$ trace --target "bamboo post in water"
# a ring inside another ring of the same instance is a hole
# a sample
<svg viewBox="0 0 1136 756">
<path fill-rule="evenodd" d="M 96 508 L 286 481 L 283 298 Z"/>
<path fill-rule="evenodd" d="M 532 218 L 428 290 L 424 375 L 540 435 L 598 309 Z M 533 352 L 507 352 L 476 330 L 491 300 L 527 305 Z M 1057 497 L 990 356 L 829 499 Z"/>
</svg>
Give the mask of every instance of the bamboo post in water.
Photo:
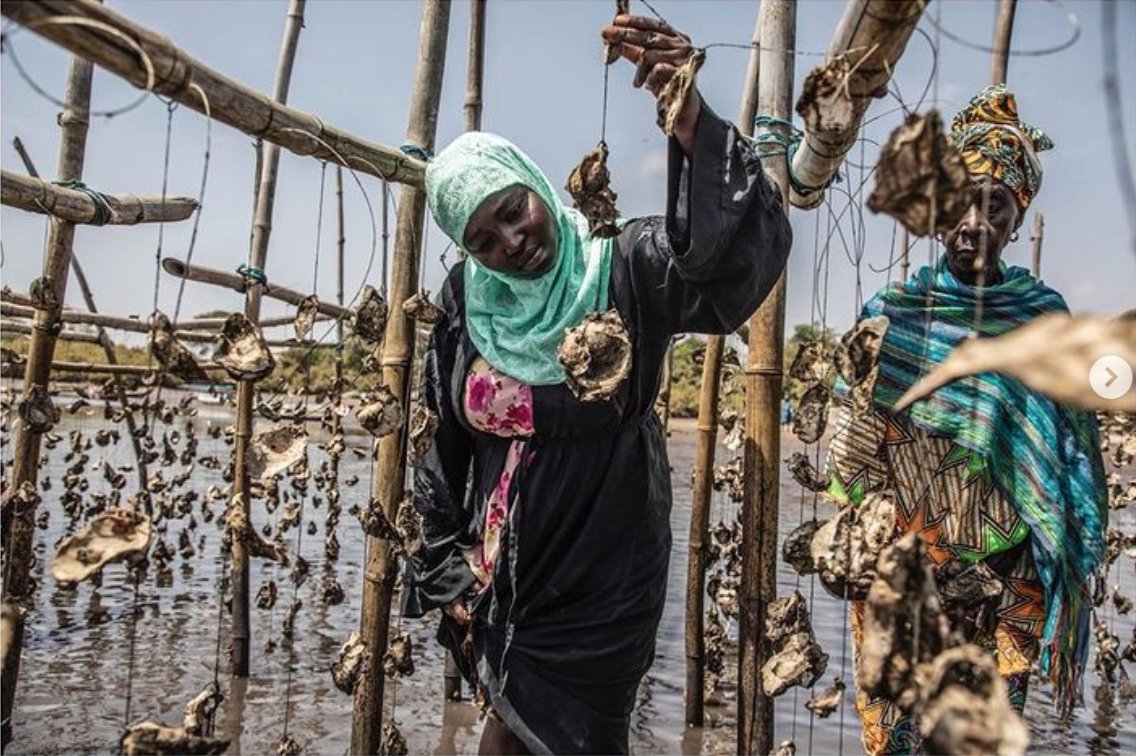
<svg viewBox="0 0 1136 756">
<path fill-rule="evenodd" d="M 1042 251 L 1042 246 L 1044 231 L 1044 214 L 1040 212 L 1035 212 L 1030 240 L 1032 249 L 1031 272 L 1032 276 L 1036 279 L 1040 279 L 1040 275 Z"/>
<path fill-rule="evenodd" d="M 34 389 L 47 390 L 59 324 L 59 316 L 67 285 L 75 225 L 53 217 L 44 255 L 43 275 L 33 287 L 42 293 L 35 315 L 35 331 L 32 336 L 24 374 L 23 399 Z M 65 105 L 58 119 L 62 134 L 58 174 L 60 181 L 81 180 L 86 148 L 93 67 L 81 58 L 74 58 L 70 65 Z M 13 513 L 8 536 L 3 592 L 3 601 L 27 608 L 30 604 L 32 552 L 35 530 L 35 505 L 31 504 Z M 12 737 L 11 717 L 18 679 L 25 623 L 23 612 L 15 612 L 11 630 L 11 637 L 0 675 L 0 686 L 3 690 L 0 741 L 6 745 Z M 8 489 L 2 494 L 6 498 L 26 483 L 36 486 L 41 446 L 41 434 L 27 427 L 21 419 L 13 422 L 14 462 Z"/>
<path fill-rule="evenodd" d="M 126 390 L 116 373 L 113 377 L 113 385 L 123 411 L 135 456 L 138 475 L 139 491 L 149 504 L 149 496 L 145 489 L 148 474 L 143 451 L 134 416 L 130 409 Z M 93 294 L 77 256 L 73 253 L 71 257 L 71 267 L 88 310 L 94 314 L 98 313 Z M 108 364 L 116 365 L 118 361 L 114 343 L 104 329 L 100 326 L 94 339 L 102 348 Z M 31 177 L 37 181 L 41 178 L 31 158 L 19 137 L 13 139 L 13 144 Z M 87 334 L 70 334 L 61 331 L 56 338 L 63 340 Z M 29 329 L 29 334 L 34 333 L 34 329 Z"/>
<path fill-rule="evenodd" d="M 252 136 L 277 144 L 299 155 L 310 155 L 385 179 L 418 185 L 422 184 L 425 163 L 386 145 L 376 144 L 340 130 L 312 114 L 294 110 L 211 69 L 172 44 L 169 39 L 135 23 L 91 0 L 41 0 L 0 3 L 0 14 L 140 87 L 146 88 Z M 111 27 L 113 34 L 99 27 Z"/>
<path fill-rule="evenodd" d="M 745 373 L 746 410 L 745 414 L 744 495 L 742 510 L 742 576 L 739 594 L 738 754 L 772 753 L 773 747 L 773 702 L 762 689 L 760 667 L 771 654 L 764 627 L 768 604 L 776 598 L 776 568 L 778 532 L 780 457 L 780 417 L 785 309 L 786 278 L 784 274 L 749 322 L 749 347 Z M 792 110 L 796 12 L 796 0 L 763 0 L 760 35 L 761 74 L 758 97 L 758 112 L 780 119 L 790 119 Z M 763 159 L 764 168 L 782 192 L 783 207 L 788 211 L 789 175 L 785 155 L 776 155 Z"/>
<path fill-rule="evenodd" d="M 1016 9 L 1017 0 L 1000 0 L 993 42 L 993 53 L 991 73 L 991 84 L 1005 83 L 1007 79 L 1008 61 L 1013 26 Z"/>
<path fill-rule="evenodd" d="M 368 664 L 355 689 L 351 749 L 356 755 L 379 752 L 383 709 L 384 677 L 380 660 L 387 649 L 390 611 L 398 561 L 386 541 L 368 536 L 360 632 L 373 661 Z M 381 353 L 382 379 L 406 409 L 414 347 L 414 324 L 405 316 L 400 305 L 417 290 L 426 197 L 423 189 L 406 185 L 401 188 L 396 214 L 396 236 L 390 287 L 390 312 Z M 425 0 L 423 4 L 418 57 L 406 141 L 431 152 L 434 148 L 450 11 L 449 0 Z M 378 461 L 372 489 L 390 521 L 394 521 L 406 487 L 405 428 L 379 440 Z"/>
<path fill-rule="evenodd" d="M 248 552 L 242 539 L 234 537 L 231 542 L 232 620 L 231 664 L 233 676 L 248 677 L 251 639 L 249 620 L 249 569 Z M 279 145 L 269 143 L 265 146 L 254 217 L 253 234 L 248 266 L 255 270 L 264 270 L 272 224 L 272 217 L 280 152 Z M 243 508 L 246 522 L 251 499 L 249 494 L 248 447 L 251 440 L 255 381 L 239 381 L 238 385 L 236 426 L 234 450 L 234 487 L 237 493 L 230 506 Z M 300 32 L 303 22 L 305 0 L 290 0 L 273 91 L 273 100 L 282 104 L 286 102 Z M 259 321 L 263 284 L 253 282 L 246 289 L 245 315 L 254 323 Z"/>
<path fill-rule="evenodd" d="M 697 427 L 697 443 L 693 477 L 692 506 L 688 550 L 685 651 L 686 658 L 685 713 L 687 726 L 702 726 L 704 722 L 704 685 L 705 643 L 704 632 L 705 574 L 708 543 L 709 516 L 718 418 L 721 364 L 724 348 L 724 336 L 713 335 L 708 337 L 703 364 Z M 760 69 L 760 50 L 756 46 L 751 48 L 742 94 L 737 126 L 742 133 L 751 136 L 757 104 L 757 91 Z M 760 42 L 761 14 L 760 10 L 752 41 Z"/>
</svg>

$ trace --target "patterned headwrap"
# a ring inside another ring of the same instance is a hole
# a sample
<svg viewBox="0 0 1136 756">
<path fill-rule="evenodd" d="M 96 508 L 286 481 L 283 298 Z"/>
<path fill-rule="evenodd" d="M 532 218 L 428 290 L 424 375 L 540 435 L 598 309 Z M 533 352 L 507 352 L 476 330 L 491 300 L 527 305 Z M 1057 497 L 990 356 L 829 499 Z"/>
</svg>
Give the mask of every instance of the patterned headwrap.
<svg viewBox="0 0 1136 756">
<path fill-rule="evenodd" d="M 971 99 L 967 106 L 953 117 L 950 132 L 955 146 L 962 154 L 969 173 L 988 176 L 1005 184 L 1015 195 L 1022 215 L 1040 189 L 1043 171 L 1035 153 L 1053 148 L 1053 142 L 1040 129 L 1022 123 L 1019 119 L 1015 96 L 1000 83 L 988 87 Z"/>
</svg>

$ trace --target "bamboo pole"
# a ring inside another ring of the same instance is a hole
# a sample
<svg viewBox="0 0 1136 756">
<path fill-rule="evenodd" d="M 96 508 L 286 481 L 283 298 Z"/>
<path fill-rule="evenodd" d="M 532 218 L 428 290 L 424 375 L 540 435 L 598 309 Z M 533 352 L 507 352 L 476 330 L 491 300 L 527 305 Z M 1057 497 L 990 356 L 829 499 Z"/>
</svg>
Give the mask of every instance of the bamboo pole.
<svg viewBox="0 0 1136 756">
<path fill-rule="evenodd" d="M 991 84 L 1005 83 L 1007 79 L 1008 61 L 1013 25 L 1016 10 L 1017 0 L 1000 0 L 994 36 L 991 75 Z"/>
<path fill-rule="evenodd" d="M 35 331 L 31 338 L 24 376 L 24 398 L 34 389 L 47 391 L 59 322 L 58 317 L 65 295 L 75 226 L 66 221 L 53 218 L 44 255 L 43 274 L 38 287 L 52 296 L 44 297 L 43 308 L 35 312 Z M 81 180 L 85 154 L 93 68 L 88 62 L 76 57 L 70 64 L 65 106 L 57 121 L 62 132 L 58 174 L 62 181 Z M 14 513 L 7 534 L 7 570 L 4 576 L 4 601 L 23 606 L 30 604 L 32 553 L 35 530 L 36 506 L 32 504 Z M 11 716 L 17 686 L 24 631 L 24 612 L 15 612 L 12 625 L 10 645 L 0 675 L 2 718 L 0 722 L 0 740 L 5 745 L 12 739 Z M 28 427 L 19 419 L 12 426 L 14 439 L 13 464 L 8 491 L 17 491 L 25 483 L 36 486 L 42 435 Z"/>
<path fill-rule="evenodd" d="M 252 136 L 280 146 L 302 156 L 309 155 L 374 176 L 412 185 L 422 185 L 425 163 L 403 153 L 397 148 L 373 143 L 325 123 L 319 116 L 286 107 L 283 103 L 243 85 L 204 65 L 176 46 L 170 40 L 90 0 L 14 0 L 0 5 L 2 15 L 139 87 L 146 88 Z"/>
<path fill-rule="evenodd" d="M 426 197 L 424 190 L 406 185 L 401 189 L 396 214 L 396 231 L 390 302 L 394 303 L 388 320 L 381 357 L 382 380 L 406 407 L 408 401 L 415 329 L 399 306 L 417 290 Z M 435 140 L 450 11 L 449 0 L 424 0 L 414 87 L 406 135 L 407 141 L 432 152 Z M 394 583 L 397 575 L 397 557 L 391 553 L 387 541 L 368 536 L 360 632 L 373 659 L 379 660 L 387 649 L 389 616 Z M 384 680 L 381 663 L 368 664 L 355 689 L 351 747 L 352 754 L 375 753 L 379 751 L 383 710 Z M 373 492 L 393 522 L 406 485 L 405 452 L 406 433 L 398 432 L 380 438 Z"/>
<path fill-rule="evenodd" d="M 194 199 L 186 197 L 166 197 L 164 201 L 160 196 L 112 195 L 100 195 L 106 206 L 102 208 L 89 193 L 80 190 L 61 186 L 5 170 L 0 170 L 0 203 L 26 211 L 49 215 L 77 224 L 106 225 L 130 225 L 145 223 L 182 221 L 191 216 L 198 204 Z"/>
<path fill-rule="evenodd" d="M 768 297 L 750 319 L 749 346 L 746 367 L 746 434 L 744 460 L 744 495 L 742 511 L 742 578 L 739 596 L 738 753 L 771 753 L 773 749 L 773 701 L 763 693 L 760 668 L 771 655 L 764 625 L 768 604 L 776 598 L 776 568 L 778 531 L 780 459 L 780 429 L 786 278 L 784 272 Z M 758 112 L 782 119 L 789 118 L 792 101 L 794 55 L 796 43 L 796 0 L 764 0 L 760 32 L 761 52 Z M 789 172 L 786 160 L 778 154 L 763 159 L 765 171 L 782 191 L 783 207 L 788 211 Z"/>
<path fill-rule="evenodd" d="M 705 640 L 704 635 L 705 579 L 711 493 L 718 419 L 721 366 L 725 337 L 711 334 L 708 338 L 703 364 L 697 426 L 697 443 L 692 486 L 692 504 L 688 551 L 685 652 L 686 657 L 685 704 L 686 725 L 701 727 L 704 723 Z M 743 134 L 752 135 L 754 118 L 757 110 L 757 92 L 760 70 L 760 49 L 755 45 L 760 42 L 761 13 L 759 9 L 752 40 L 756 44 L 751 47 L 742 93 L 737 126 Z"/>
<path fill-rule="evenodd" d="M 259 290 L 258 299 L 263 296 L 298 306 L 312 295 L 269 284 L 265 286 L 256 285 L 250 287 L 248 279 L 241 275 L 198 265 L 188 264 L 177 258 L 165 258 L 162 262 L 163 269 L 170 275 L 192 281 L 228 288 L 238 292 L 247 294 L 254 289 Z M 350 314 L 348 310 L 321 300 L 317 300 L 317 312 L 332 318 L 343 318 Z M 193 321 L 186 321 L 181 327 L 189 327 Z M 287 319 L 288 325 L 293 321 Z"/>
<path fill-rule="evenodd" d="M 471 0 L 467 71 L 467 85 L 464 105 L 465 131 L 481 131 L 483 77 L 485 52 L 484 47 L 486 0 Z"/>
<path fill-rule="evenodd" d="M 917 26 L 928 0 L 850 0 L 830 45 L 825 63 L 817 67 L 805 82 L 805 90 L 797 109 L 806 121 L 804 136 L 793 157 L 791 174 L 798 189 L 791 189 L 789 197 L 795 207 L 814 208 L 824 199 L 824 190 L 836 174 L 845 156 L 855 143 L 863 117 L 873 99 L 884 96 L 890 79 L 911 35 Z M 813 75 L 823 70 L 828 71 L 839 83 L 829 92 L 818 92 Z"/>
<path fill-rule="evenodd" d="M 1032 252 L 1031 269 L 1032 276 L 1036 279 L 1040 279 L 1042 252 L 1042 247 L 1044 232 L 1044 214 L 1040 212 L 1035 212 L 1030 240 Z"/>
<path fill-rule="evenodd" d="M 251 634 L 249 619 L 249 554 L 241 539 L 233 538 L 231 548 L 231 576 L 233 591 L 231 639 L 231 662 L 233 676 L 247 677 L 249 673 Z M 280 146 L 270 142 L 265 148 L 254 217 L 252 242 L 249 255 L 249 268 L 264 270 L 272 224 L 272 217 L 280 152 Z M 239 381 L 236 408 L 237 413 L 234 452 L 235 506 L 241 507 L 248 518 L 250 482 L 248 467 L 248 448 L 252 434 L 255 381 Z M 305 0 L 290 0 L 275 80 L 273 98 L 278 104 L 286 102 L 300 31 L 303 25 Z M 246 287 L 245 315 L 254 323 L 259 320 L 262 295 L 267 287 L 255 283 Z"/>
<path fill-rule="evenodd" d="M 77 324 L 90 325 L 136 333 L 150 334 L 151 329 L 148 323 L 138 318 L 127 318 L 105 315 L 95 312 L 85 312 L 73 310 L 63 310 L 60 319 L 64 324 Z M 174 324 L 175 334 L 179 340 L 195 342 L 211 342 L 216 340 L 218 334 L 208 332 L 220 330 L 224 323 L 223 319 L 211 318 L 198 320 L 182 321 Z M 3 302 L 0 305 L 0 315 L 19 318 L 34 318 L 35 308 Z M 260 329 L 292 325 L 295 317 L 264 318 L 259 322 Z M 310 341 L 298 342 L 291 340 L 268 340 L 268 346 L 325 346 Z"/>
<path fill-rule="evenodd" d="M 52 368 L 55 371 L 106 374 L 113 375 L 144 375 L 161 371 L 160 366 L 135 365 L 119 364 L 105 364 L 86 362 L 64 361 L 52 361 Z M 198 365 L 205 371 L 224 371 L 222 367 L 212 362 L 199 361 Z"/>
<path fill-rule="evenodd" d="M 9 286 L 3 286 L 0 290 L 0 302 L 6 303 L 29 308 L 34 308 L 35 304 L 30 297 L 13 291 Z"/>
<path fill-rule="evenodd" d="M 63 341 L 79 343 L 100 344 L 100 340 L 97 334 L 63 330 L 55 336 L 58 341 Z M 11 321 L 1 321 L 0 330 L 4 335 L 13 334 L 29 336 L 33 334 L 35 329 L 29 324 Z"/>
</svg>

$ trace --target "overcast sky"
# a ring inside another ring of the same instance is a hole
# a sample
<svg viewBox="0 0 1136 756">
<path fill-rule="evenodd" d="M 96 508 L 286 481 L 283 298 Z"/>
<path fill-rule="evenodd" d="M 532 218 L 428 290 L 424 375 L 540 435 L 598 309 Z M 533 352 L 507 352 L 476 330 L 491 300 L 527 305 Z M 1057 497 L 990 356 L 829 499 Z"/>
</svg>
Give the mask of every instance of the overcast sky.
<svg viewBox="0 0 1136 756">
<path fill-rule="evenodd" d="M 1042 155 L 1046 183 L 1007 259 L 1028 266 L 1031 213 L 1045 212 L 1043 279 L 1065 295 L 1074 311 L 1111 313 L 1136 305 L 1136 255 L 1132 253 L 1128 208 L 1123 207 L 1107 124 L 1103 78 L 1101 3 L 1084 0 L 1062 3 L 1021 0 L 1012 46 L 1023 53 L 1058 46 L 1080 29 L 1078 42 L 1055 55 L 1012 57 L 1008 77 L 1024 119 L 1047 130 L 1057 148 Z M 488 0 L 483 127 L 518 142 L 560 186 L 573 166 L 599 139 L 603 75 L 599 29 L 613 14 L 611 0 Z M 418 39 L 420 3 L 407 0 L 317 0 L 309 1 L 288 103 L 369 140 L 398 146 L 405 132 Z M 268 0 L 109 0 L 108 7 L 170 38 L 198 60 L 260 91 L 270 93 L 287 4 Z M 937 105 L 947 118 L 989 81 L 990 54 L 950 40 L 953 35 L 985 47 L 991 38 L 997 2 L 954 0 L 932 4 L 897 69 L 894 90 L 913 108 L 926 90 L 924 109 Z M 283 153 L 267 270 L 271 282 L 305 291 L 313 289 L 317 244 L 321 244 L 316 290 L 324 297 L 335 297 L 334 169 L 327 170 L 321 243 L 317 242 L 321 165 L 315 160 Z M 63 97 L 68 56 L 31 33 L 8 25 L 7 51 L 0 60 L 0 153 L 5 169 L 24 172 L 10 141 L 20 135 L 43 175 L 55 175 L 58 149 L 57 109 L 16 74 L 11 49 L 40 88 Z M 633 67 L 622 63 L 611 70 L 607 136 L 620 211 L 628 217 L 661 212 L 665 188 L 665 140 L 655 125 L 652 97 L 631 87 Z M 253 195 L 254 152 L 251 138 L 217 123 L 212 130 L 212 156 L 194 260 L 231 271 L 247 258 Z M 105 192 L 160 193 L 168 107 L 151 96 L 140 107 L 114 118 L 92 118 L 85 174 L 86 183 Z M 830 324 L 845 329 L 855 314 L 857 301 L 887 282 L 895 224 L 835 195 L 828 296 Z M 146 315 L 151 308 L 158 227 L 79 228 L 74 248 L 87 270 L 100 308 L 109 313 Z M 757 0 L 654 0 L 653 7 L 697 44 L 749 42 L 757 14 Z M 832 215 L 794 210 L 796 241 L 789 266 L 788 327 L 813 317 L 814 262 Z M 23 291 L 40 270 L 45 225 L 41 217 L 2 209 L 3 283 Z M 206 133 L 204 117 L 185 108 L 173 111 L 168 193 L 198 195 Z M 437 143 L 442 146 L 461 132 L 469 4 L 454 2 Z M 749 52 L 743 49 L 711 48 L 698 82 L 708 104 L 728 119 L 736 115 Z M 846 3 L 835 0 L 801 0 L 798 10 L 795 92 L 825 49 Z M 359 290 L 372 252 L 372 226 L 358 185 L 346 177 L 347 297 Z M 1136 160 L 1136 64 L 1131 43 L 1136 25 L 1136 2 L 1117 2 L 1121 105 L 1129 154 Z M 873 103 L 863 145 L 849 156 L 872 167 L 880 145 L 904 117 L 897 96 Z M 240 308 L 240 294 L 189 283 L 181 313 Z M 96 68 L 93 108 L 111 111 L 133 101 L 139 91 Z M 433 227 L 426 238 L 426 286 L 437 290 L 447 240 Z M 162 255 L 184 257 L 190 240 L 190 221 L 165 227 Z M 163 273 L 158 307 L 172 314 L 178 283 Z M 379 180 L 359 177 L 379 216 L 382 200 Z M 849 166 L 842 190 L 856 190 L 863 170 Z M 68 304 L 82 306 L 74 284 L 67 291 Z M 923 263 L 931 252 L 923 242 L 914 254 Z M 282 315 L 285 306 L 270 302 L 265 312 Z"/>
</svg>

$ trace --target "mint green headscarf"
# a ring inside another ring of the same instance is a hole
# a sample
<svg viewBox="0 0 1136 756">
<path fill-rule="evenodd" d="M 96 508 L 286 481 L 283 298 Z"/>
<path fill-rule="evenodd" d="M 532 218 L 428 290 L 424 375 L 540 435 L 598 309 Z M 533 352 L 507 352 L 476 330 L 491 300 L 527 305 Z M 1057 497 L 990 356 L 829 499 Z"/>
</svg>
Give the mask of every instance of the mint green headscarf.
<svg viewBox="0 0 1136 756">
<path fill-rule="evenodd" d="M 586 313 L 607 309 L 612 245 L 611 240 L 590 237 L 586 220 L 580 212 L 563 206 L 547 177 L 519 148 L 500 136 L 482 132 L 469 132 L 457 138 L 426 165 L 425 185 L 430 209 L 437 224 L 456 245 L 462 246 L 467 223 L 480 204 L 493 193 L 520 184 L 534 191 L 545 202 L 557 227 L 558 253 L 554 267 L 538 278 L 521 278 L 489 270 L 468 255 L 464 269 L 466 322 L 472 341 L 483 357 L 495 368 L 530 385 L 553 385 L 565 381 L 565 373 L 557 358 L 557 349 L 567 329 L 580 323 Z"/>
</svg>

